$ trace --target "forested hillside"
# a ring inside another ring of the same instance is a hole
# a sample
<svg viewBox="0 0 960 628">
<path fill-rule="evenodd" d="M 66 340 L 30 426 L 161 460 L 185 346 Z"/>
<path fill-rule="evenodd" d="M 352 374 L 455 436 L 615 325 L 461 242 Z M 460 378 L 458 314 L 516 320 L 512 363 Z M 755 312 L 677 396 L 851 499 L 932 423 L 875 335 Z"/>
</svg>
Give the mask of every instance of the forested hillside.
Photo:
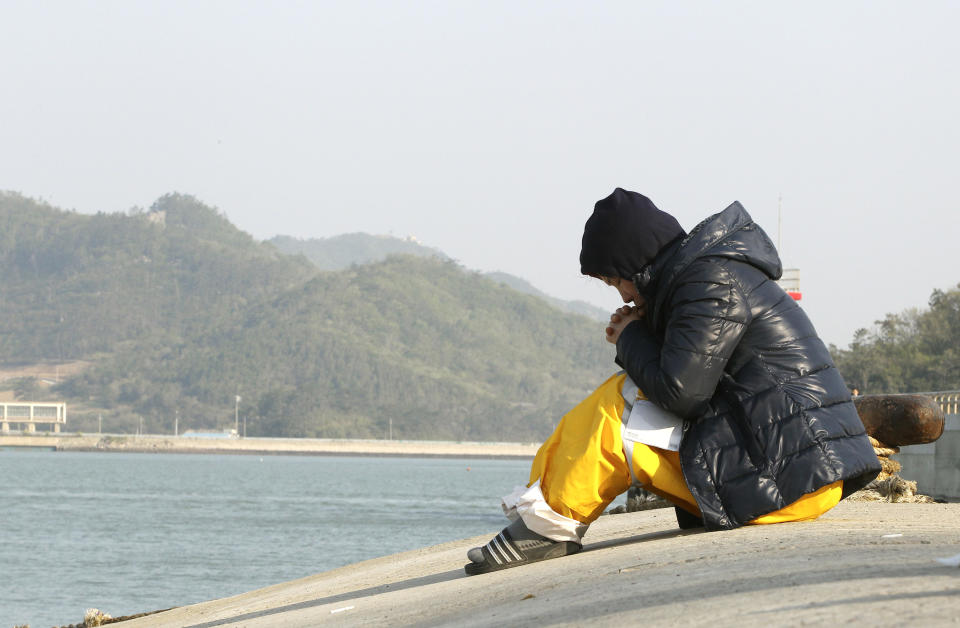
<svg viewBox="0 0 960 628">
<path fill-rule="evenodd" d="M 225 427 L 233 423 L 236 395 L 250 435 L 332 437 L 383 437 L 392 421 L 394 437 L 477 440 L 537 440 L 547 435 L 559 416 L 614 369 L 612 347 L 603 342 L 601 327 L 583 317 L 565 314 L 540 299 L 519 293 L 446 261 L 405 256 L 335 272 L 320 272 L 303 258 L 286 256 L 233 227 L 220 213 L 185 195 L 167 195 L 146 212 L 89 216 L 59 210 L 14 194 L 0 194 L 0 360 L 4 365 L 83 359 L 92 365 L 50 391 L 72 404 L 70 429 L 91 429 L 102 412 L 105 430 L 131 431 L 142 418 L 147 431 L 171 432 L 175 416 L 181 429 Z"/>
<path fill-rule="evenodd" d="M 217 212 L 184 195 L 167 195 L 157 201 L 148 213 L 83 215 L 59 210 L 10 193 L 0 195 L 0 313 L 0 355 L 3 362 L 76 359 L 115 351 L 126 344 L 179 346 L 186 338 L 202 336 L 206 327 L 236 319 L 249 304 L 306 281 L 313 271 L 306 262 L 282 255 L 235 228 Z"/>
</svg>

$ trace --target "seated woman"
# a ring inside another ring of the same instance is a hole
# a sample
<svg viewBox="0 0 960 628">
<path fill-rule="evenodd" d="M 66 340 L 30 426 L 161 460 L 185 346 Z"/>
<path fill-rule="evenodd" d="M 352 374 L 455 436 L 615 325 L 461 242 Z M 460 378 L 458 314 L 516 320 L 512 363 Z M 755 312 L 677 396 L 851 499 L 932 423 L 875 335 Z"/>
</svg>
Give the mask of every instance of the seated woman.
<svg viewBox="0 0 960 628">
<path fill-rule="evenodd" d="M 528 485 L 505 497 L 503 507 L 513 522 L 487 544 L 469 551 L 466 573 L 477 574 L 578 552 L 587 528 L 615 497 L 635 483 L 675 503 L 681 525 L 697 524 L 711 530 L 815 518 L 873 479 L 881 469 L 842 378 L 804 311 L 775 282 L 783 271 L 773 244 L 738 202 L 705 220 L 687 235 L 676 220 L 642 195 L 618 189 L 597 204 L 585 227 L 580 258 L 581 272 L 615 286 L 626 304 L 612 315 L 606 339 L 617 346 L 617 363 L 626 371 L 612 377 L 563 418 L 535 457 Z"/>
</svg>

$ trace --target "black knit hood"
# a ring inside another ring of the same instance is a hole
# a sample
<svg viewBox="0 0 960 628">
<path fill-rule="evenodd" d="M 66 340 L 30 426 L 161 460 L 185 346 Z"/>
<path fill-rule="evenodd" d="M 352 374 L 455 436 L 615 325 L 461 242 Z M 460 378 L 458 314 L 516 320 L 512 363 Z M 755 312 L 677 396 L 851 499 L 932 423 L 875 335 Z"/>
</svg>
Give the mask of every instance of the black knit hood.
<svg viewBox="0 0 960 628">
<path fill-rule="evenodd" d="M 617 188 L 611 195 L 597 202 L 593 213 L 585 224 L 580 259 L 582 274 L 617 278 L 631 278 L 653 260 L 659 252 L 674 241 L 687 234 L 674 217 L 660 210 L 646 196 Z"/>
</svg>

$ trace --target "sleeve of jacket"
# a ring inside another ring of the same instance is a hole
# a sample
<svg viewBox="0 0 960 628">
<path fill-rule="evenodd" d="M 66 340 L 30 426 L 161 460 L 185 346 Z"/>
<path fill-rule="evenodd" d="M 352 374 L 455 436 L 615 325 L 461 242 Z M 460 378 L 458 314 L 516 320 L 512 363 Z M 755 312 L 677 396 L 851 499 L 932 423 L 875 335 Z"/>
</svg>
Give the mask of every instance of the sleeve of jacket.
<svg viewBox="0 0 960 628">
<path fill-rule="evenodd" d="M 750 312 L 745 295 L 728 268 L 712 263 L 710 268 L 691 269 L 678 279 L 669 302 L 664 306 L 667 318 L 662 341 L 641 321 L 631 323 L 622 332 L 617 343 L 617 360 L 648 398 L 659 406 L 685 419 L 694 419 L 704 413 L 715 392 L 726 365 L 743 336 L 750 319 Z"/>
</svg>

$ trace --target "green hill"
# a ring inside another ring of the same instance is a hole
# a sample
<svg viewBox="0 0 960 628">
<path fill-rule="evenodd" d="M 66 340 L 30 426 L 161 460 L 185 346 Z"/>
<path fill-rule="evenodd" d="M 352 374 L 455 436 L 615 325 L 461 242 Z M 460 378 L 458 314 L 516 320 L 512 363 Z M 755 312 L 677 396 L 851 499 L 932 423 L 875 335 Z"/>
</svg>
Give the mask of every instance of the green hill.
<svg viewBox="0 0 960 628">
<path fill-rule="evenodd" d="M 5 279 L 0 290 L 0 353 L 3 365 L 44 361 L 88 360 L 93 365 L 66 380 L 53 391 L 72 404 L 70 429 L 92 429 L 103 413 L 105 430 L 131 431 L 142 420 L 148 432 L 172 432 L 175 416 L 181 429 L 232 426 L 236 395 L 250 435 L 332 437 L 383 437 L 392 419 L 394 437 L 475 440 L 536 440 L 544 437 L 562 414 L 616 367 L 597 323 L 559 311 L 541 299 L 525 295 L 441 259 L 404 256 L 334 272 L 320 272 L 300 256 L 288 256 L 236 229 L 218 212 L 184 195 L 167 195 L 143 213 L 83 215 L 62 211 L 12 193 L 0 194 L 0 268 Z"/>
<path fill-rule="evenodd" d="M 77 359 L 116 351 L 128 344 L 173 344 L 198 335 L 206 328 L 236 318 L 246 306 L 306 280 L 313 271 L 305 262 L 276 253 L 235 228 L 216 211 L 185 195 L 167 195 L 157 201 L 148 213 L 83 215 L 61 211 L 9 193 L 0 196 L 0 268 L 2 272 L 0 354 L 5 362 Z"/>
</svg>

